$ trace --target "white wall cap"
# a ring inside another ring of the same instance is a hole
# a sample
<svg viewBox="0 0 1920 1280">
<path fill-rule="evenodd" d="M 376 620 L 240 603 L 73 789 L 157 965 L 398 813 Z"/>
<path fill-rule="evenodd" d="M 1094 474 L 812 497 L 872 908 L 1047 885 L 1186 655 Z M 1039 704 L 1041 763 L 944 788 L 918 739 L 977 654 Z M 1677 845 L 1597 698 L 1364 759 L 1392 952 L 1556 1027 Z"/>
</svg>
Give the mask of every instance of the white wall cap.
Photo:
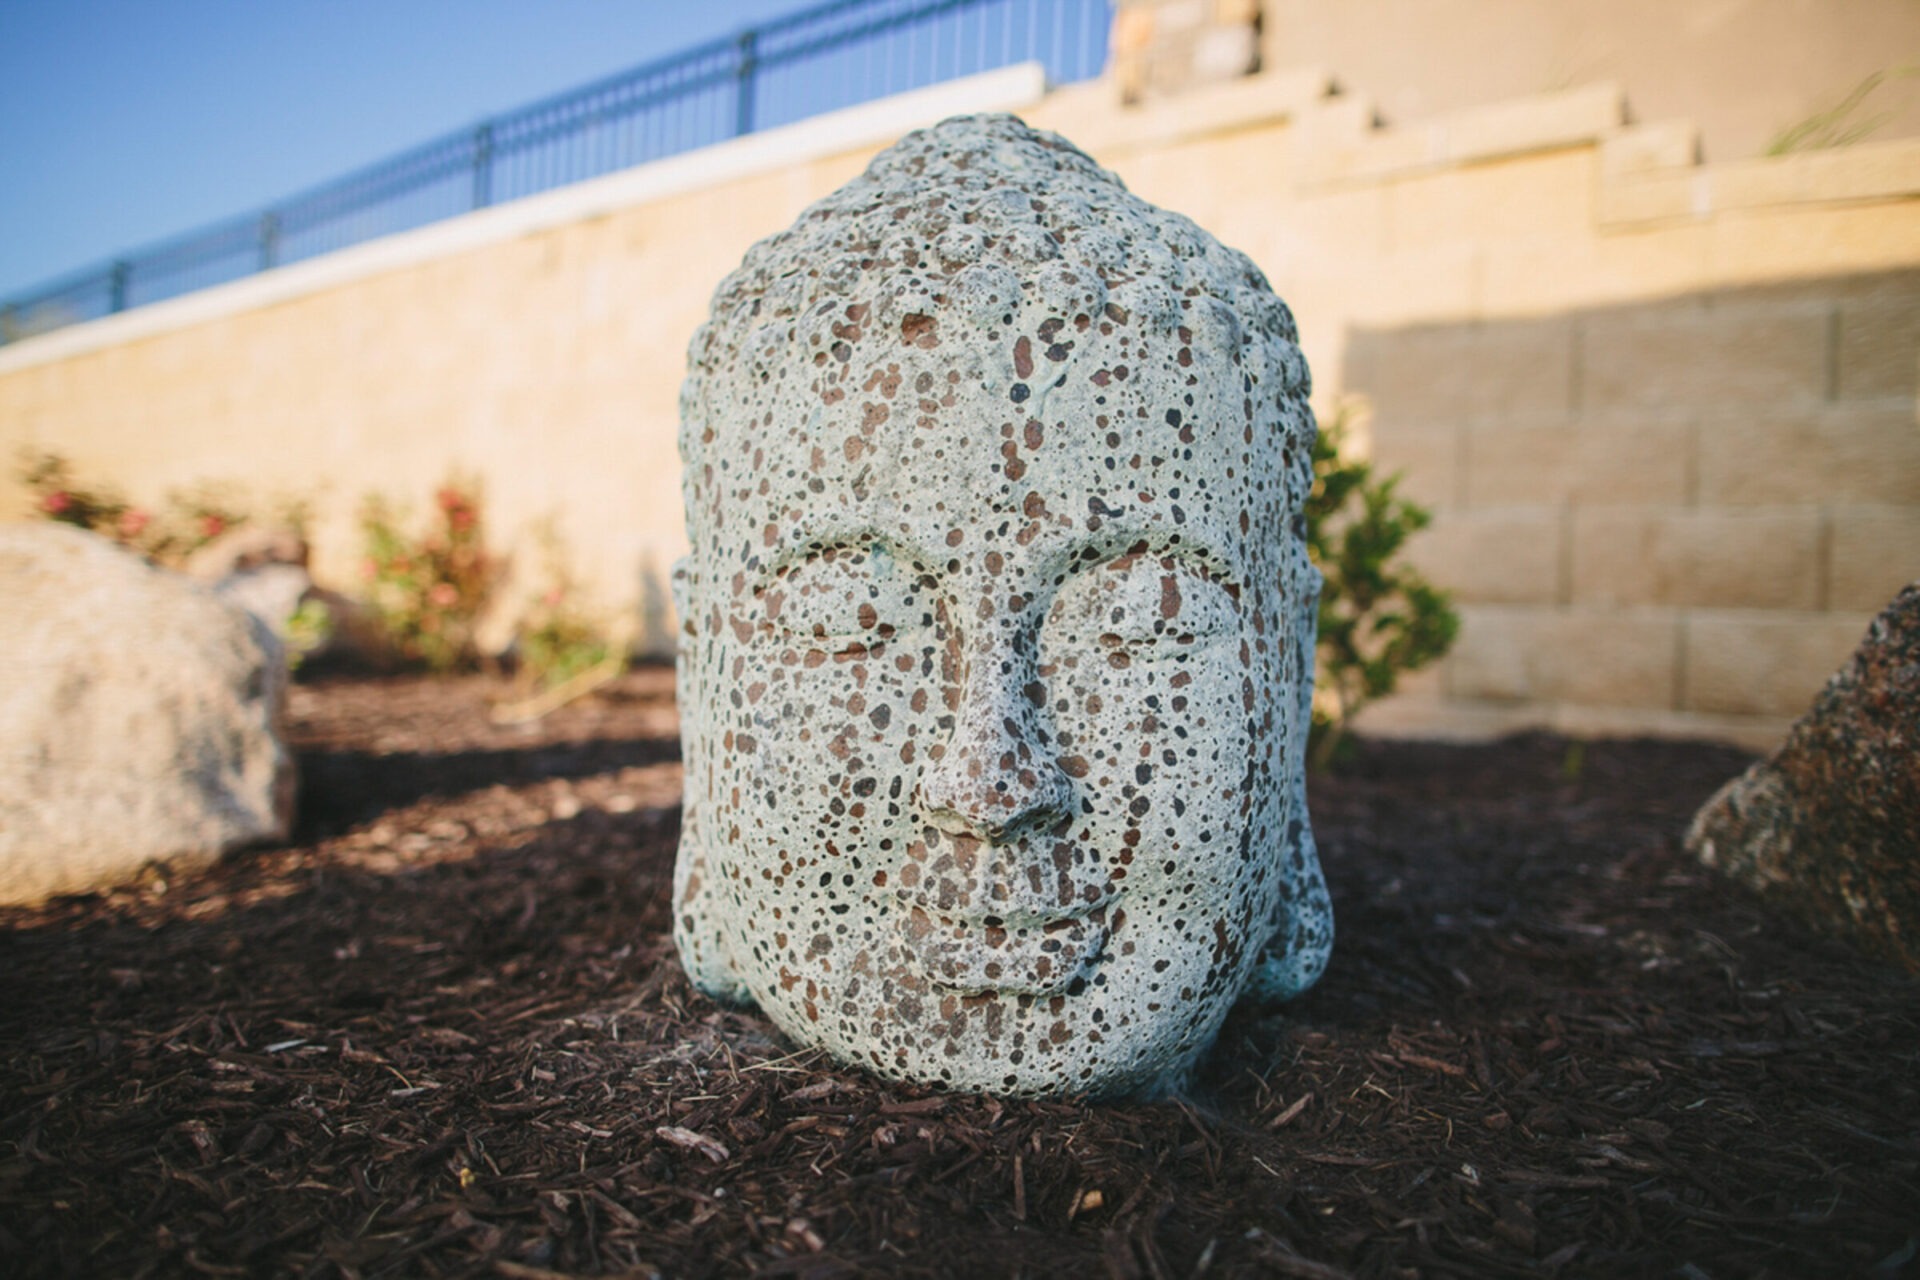
<svg viewBox="0 0 1920 1280">
<path fill-rule="evenodd" d="M 959 114 L 1022 110 L 1041 100 L 1047 92 L 1045 69 L 1040 62 L 1027 62 L 853 106 L 393 234 L 245 278 L 16 341 L 0 349 L 0 374 L 199 324 L 559 226 L 824 157 L 886 144 L 912 130 Z"/>
</svg>

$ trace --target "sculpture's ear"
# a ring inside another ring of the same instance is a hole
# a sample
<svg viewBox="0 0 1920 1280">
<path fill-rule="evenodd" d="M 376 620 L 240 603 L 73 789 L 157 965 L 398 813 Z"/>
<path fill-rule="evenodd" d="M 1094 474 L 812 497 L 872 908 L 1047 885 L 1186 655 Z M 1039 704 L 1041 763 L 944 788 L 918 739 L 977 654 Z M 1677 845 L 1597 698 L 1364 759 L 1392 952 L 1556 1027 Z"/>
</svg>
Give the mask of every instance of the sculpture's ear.
<svg viewBox="0 0 1920 1280">
<path fill-rule="evenodd" d="M 690 577 L 690 557 L 682 557 L 674 562 L 669 575 L 670 593 L 677 620 L 683 633 L 689 621 Z"/>
<path fill-rule="evenodd" d="M 1289 823 L 1283 859 L 1283 895 L 1260 961 L 1241 998 L 1265 1005 L 1283 1003 L 1305 992 L 1323 975 L 1331 953 L 1334 931 L 1331 903 L 1306 814 L 1302 790 Z"/>
<path fill-rule="evenodd" d="M 744 1004 L 752 1001 L 718 925 L 719 915 L 711 898 L 719 884 L 702 840 L 703 812 L 697 791 L 707 774 L 706 745 L 698 735 L 683 735 L 684 778 L 681 830 L 673 884 L 673 933 L 683 968 L 699 991 L 722 1002 Z M 689 612 L 691 591 L 689 558 L 677 560 L 670 575 L 673 599 L 680 625 L 676 668 L 677 694 L 683 725 L 698 717 L 703 695 Z"/>
<path fill-rule="evenodd" d="M 1303 993 L 1321 977 L 1330 957 L 1334 934 L 1333 912 L 1311 827 L 1306 795 L 1304 759 L 1311 724 L 1318 598 L 1322 575 L 1307 562 L 1303 547 L 1298 558 L 1304 572 L 1293 632 L 1299 695 L 1294 711 L 1287 819 L 1280 854 L 1281 898 L 1262 957 L 1242 997 L 1264 1004 L 1279 1004 Z"/>
<path fill-rule="evenodd" d="M 713 870 L 698 840 L 697 813 L 685 812 L 674 877 L 674 939 L 683 968 L 697 989 L 714 1000 L 732 1004 L 749 1004 L 753 1001 L 733 959 L 732 952 L 721 933 L 711 896 L 716 887 Z"/>
</svg>

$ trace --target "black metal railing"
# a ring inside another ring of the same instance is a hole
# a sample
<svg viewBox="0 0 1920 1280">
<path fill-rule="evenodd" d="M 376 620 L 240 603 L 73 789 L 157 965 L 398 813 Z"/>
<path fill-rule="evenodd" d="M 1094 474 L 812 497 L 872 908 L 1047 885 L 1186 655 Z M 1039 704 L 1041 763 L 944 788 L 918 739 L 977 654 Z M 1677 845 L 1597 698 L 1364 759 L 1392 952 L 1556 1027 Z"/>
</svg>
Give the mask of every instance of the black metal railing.
<svg viewBox="0 0 1920 1280">
<path fill-rule="evenodd" d="M 0 343 L 196 290 L 476 209 L 873 99 L 1028 60 L 1042 61 L 1053 84 L 1098 76 L 1106 56 L 1111 0 L 835 0 L 530 105 L 404 152 L 263 209 L 138 250 L 0 304 Z"/>
</svg>

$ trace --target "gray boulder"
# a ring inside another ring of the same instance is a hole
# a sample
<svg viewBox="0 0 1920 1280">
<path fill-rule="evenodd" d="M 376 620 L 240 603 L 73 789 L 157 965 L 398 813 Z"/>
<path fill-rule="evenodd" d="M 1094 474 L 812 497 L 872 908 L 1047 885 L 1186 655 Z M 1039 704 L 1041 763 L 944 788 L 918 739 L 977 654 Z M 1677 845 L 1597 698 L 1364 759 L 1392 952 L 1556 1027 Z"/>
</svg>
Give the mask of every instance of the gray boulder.
<svg viewBox="0 0 1920 1280">
<path fill-rule="evenodd" d="M 198 580 L 214 582 L 268 566 L 307 566 L 310 550 L 301 533 L 284 526 L 247 523 L 229 530 L 198 548 L 186 558 L 181 571 Z"/>
<path fill-rule="evenodd" d="M 214 592 L 222 598 L 240 606 L 267 624 L 284 646 L 287 642 L 289 622 L 300 607 L 315 592 L 314 584 L 307 570 L 298 564 L 267 563 L 258 567 L 234 572 L 213 583 Z"/>
<path fill-rule="evenodd" d="M 203 866 L 234 847 L 284 837 L 290 825 L 295 782 L 292 758 L 278 732 L 287 676 L 281 650 L 269 629 L 244 609 L 178 574 L 160 570 L 99 537 L 68 526 L 34 523 L 0 528 L 0 903 L 23 904 L 125 882 L 151 862 L 182 870 Z"/>
<path fill-rule="evenodd" d="M 1687 846 L 1705 862 L 1788 906 L 1824 930 L 1911 971 L 1920 973 L 1920 581 L 1906 587 L 1876 620 L 1850 662 L 1834 675 L 1777 752 L 1722 788 L 1696 816 Z"/>
</svg>

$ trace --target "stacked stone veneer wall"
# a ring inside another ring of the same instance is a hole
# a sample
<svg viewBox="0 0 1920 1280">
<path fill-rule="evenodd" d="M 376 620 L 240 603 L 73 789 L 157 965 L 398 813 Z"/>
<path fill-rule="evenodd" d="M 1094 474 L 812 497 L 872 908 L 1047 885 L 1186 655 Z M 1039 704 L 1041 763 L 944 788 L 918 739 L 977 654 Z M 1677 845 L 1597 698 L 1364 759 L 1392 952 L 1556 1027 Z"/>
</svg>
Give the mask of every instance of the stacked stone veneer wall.
<svg viewBox="0 0 1920 1280">
<path fill-rule="evenodd" d="M 1324 73 L 1281 70 L 1123 109 L 1111 83 L 1043 95 L 1032 71 L 1001 74 L 530 199 L 227 287 L 0 349 L 0 451 L 47 447 L 144 498 L 201 479 L 227 477 L 315 498 L 322 571 L 352 573 L 354 501 L 372 488 L 423 495 L 454 465 L 482 474 L 499 529 L 521 535 L 552 515 L 603 598 L 644 606 L 650 646 L 670 644 L 663 575 L 682 545 L 674 436 L 684 347 L 715 283 L 753 240 L 786 224 L 910 124 L 969 107 L 1007 107 L 1073 138 L 1149 199 L 1182 210 L 1259 261 L 1298 314 L 1323 414 L 1350 405 L 1366 444 L 1438 513 L 1415 553 L 1460 599 L 1466 623 L 1456 654 L 1369 718 L 1375 729 L 1456 732 L 1548 724 L 1575 730 L 1710 733 L 1762 744 L 1780 735 L 1899 583 L 1920 575 L 1920 141 L 1702 167 L 1686 124 L 1629 124 L 1624 93 L 1604 85 L 1459 112 L 1412 128 L 1379 128 L 1366 98 L 1333 92 Z"/>
</svg>

